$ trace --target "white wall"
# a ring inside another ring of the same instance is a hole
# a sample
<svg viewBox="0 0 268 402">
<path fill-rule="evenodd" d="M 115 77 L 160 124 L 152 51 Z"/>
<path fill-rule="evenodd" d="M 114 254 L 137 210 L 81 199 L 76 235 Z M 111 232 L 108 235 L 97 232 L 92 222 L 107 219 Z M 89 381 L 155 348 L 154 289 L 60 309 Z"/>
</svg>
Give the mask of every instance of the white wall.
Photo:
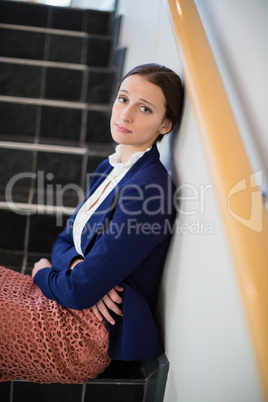
<svg viewBox="0 0 268 402">
<path fill-rule="evenodd" d="M 158 306 L 158 317 L 160 321 L 170 367 L 164 402 L 262 402 L 263 398 L 257 365 L 238 284 L 229 248 L 214 192 L 213 184 L 203 151 L 199 133 L 192 107 L 186 95 L 184 114 L 179 136 L 172 147 L 178 186 L 183 185 L 186 198 L 182 200 L 177 232 L 174 234 L 164 273 Z M 268 114 L 264 111 L 267 101 L 259 107 L 260 86 L 266 79 L 265 88 L 267 81 L 263 69 L 257 84 L 254 80 L 254 66 L 262 63 L 263 54 L 267 49 L 265 42 L 268 35 L 265 16 L 261 16 L 263 10 L 255 11 L 263 6 L 266 0 L 255 0 L 254 4 L 248 0 L 223 0 L 219 2 L 210 0 L 197 0 L 203 20 L 210 29 L 210 40 L 218 35 L 228 52 L 227 68 L 231 64 L 234 71 L 232 85 L 238 80 L 240 92 L 247 107 L 251 123 L 255 121 L 254 132 L 258 133 L 258 142 L 265 148 L 267 139 L 266 132 Z M 121 0 L 119 11 L 124 17 L 121 31 L 120 44 L 127 47 L 126 71 L 140 63 L 155 62 L 164 64 L 182 74 L 181 66 L 166 9 L 164 0 Z M 248 125 L 244 123 L 240 107 L 236 106 L 237 118 L 245 131 L 244 136 L 248 135 Z M 263 48 L 257 51 L 255 47 L 248 48 L 243 39 L 252 46 L 250 38 L 253 32 L 254 42 L 260 40 Z M 251 159 L 260 167 L 259 156 L 252 151 Z M 166 157 L 170 144 L 167 140 L 162 147 Z M 242 18 L 250 19 L 253 14 L 254 28 Z M 240 98 L 229 95 L 234 103 Z M 237 52 L 237 47 L 243 46 L 244 51 Z M 267 58 L 263 64 L 267 70 Z M 220 41 L 214 41 L 217 47 Z"/>
<path fill-rule="evenodd" d="M 267 193 L 268 187 L 268 137 L 267 132 L 268 116 L 267 112 L 268 96 L 268 82 L 267 78 L 268 64 L 268 49 L 267 45 L 268 27 L 268 4 L 267 0 L 226 0 L 219 2 L 212 0 L 195 0 L 199 12 L 215 55 L 242 135 L 254 172 L 262 170 L 263 174 L 263 188 Z"/>
<path fill-rule="evenodd" d="M 68 0 L 71 2 L 72 7 L 85 8 L 92 9 L 96 9 L 104 11 L 112 11 L 114 8 L 115 0 Z M 65 1 L 64 0 L 60 0 L 63 1 Z"/>
<path fill-rule="evenodd" d="M 258 402 L 263 400 L 261 393 L 256 364 L 243 306 L 231 256 L 215 197 L 212 180 L 206 163 L 198 130 L 191 105 L 187 96 L 183 120 L 179 136 L 175 143 L 176 171 L 179 178 L 179 186 L 186 186 L 184 193 L 186 199 L 181 201 L 178 229 L 173 239 L 165 269 L 159 300 L 158 308 L 167 355 L 170 362 L 170 370 L 164 402 Z"/>
<path fill-rule="evenodd" d="M 123 19 L 121 29 L 119 45 L 127 48 L 127 56 L 124 71 L 125 73 L 135 66 L 139 64 L 150 62 L 154 62 L 166 65 L 179 73 L 181 72 L 180 61 L 177 53 L 176 46 L 173 36 L 172 31 L 166 10 L 164 0 L 120 0 L 118 12 L 123 15 Z"/>
</svg>

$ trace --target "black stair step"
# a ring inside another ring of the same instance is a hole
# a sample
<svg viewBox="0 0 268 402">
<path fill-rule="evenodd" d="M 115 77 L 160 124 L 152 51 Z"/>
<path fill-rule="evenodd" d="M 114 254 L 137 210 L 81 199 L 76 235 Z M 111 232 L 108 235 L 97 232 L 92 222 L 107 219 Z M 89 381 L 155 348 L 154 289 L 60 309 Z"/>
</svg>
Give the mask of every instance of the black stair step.
<svg viewBox="0 0 268 402">
<path fill-rule="evenodd" d="M 53 33 L 53 29 L 42 32 L 31 30 L 25 30 L 25 27 L 20 27 L 15 29 L 11 26 L 0 26 L 0 57 L 7 57 L 37 60 L 44 60 L 68 63 L 87 64 L 88 66 L 104 68 L 109 66 L 112 48 L 112 38 L 110 37 L 89 35 L 85 33 L 72 33 L 68 31 L 68 34 L 64 34 L 64 31 Z"/>
<path fill-rule="evenodd" d="M 87 16 L 87 12 L 85 11 L 72 8 L 67 8 L 49 7 L 49 11 L 50 10 L 52 15 L 51 20 L 52 20 L 51 25 L 52 28 L 59 29 L 77 31 L 83 31 L 86 27 L 83 26 L 83 16 Z"/>
<path fill-rule="evenodd" d="M 111 31 L 111 25 L 112 13 L 107 11 L 93 10 L 80 10 L 72 8 L 56 7 L 50 7 L 52 14 L 52 21 L 51 28 L 68 30 L 81 31 L 86 32 L 90 34 L 103 35 L 109 35 Z M 84 16 L 84 20 L 83 20 L 82 16 Z"/>
<path fill-rule="evenodd" d="M 81 102 L 85 100 L 89 103 L 106 104 L 111 102 L 111 95 L 114 91 L 115 71 L 111 69 L 94 69 L 83 66 L 65 65 L 64 68 L 60 65 L 52 65 L 47 62 L 29 62 L 23 65 L 23 60 L 14 62 L 16 61 L 9 59 L 0 59 L 0 95 L 31 98 L 41 98 L 42 94 L 45 99 Z M 42 85 L 45 81 L 45 88 L 42 89 Z M 85 97 L 85 89 L 87 92 L 86 99 L 82 99 Z M 42 74 L 45 73 L 45 79 Z"/>
<path fill-rule="evenodd" d="M 86 145 L 95 144 L 114 144 L 110 133 L 110 111 L 87 110 L 86 115 L 86 123 L 85 136 L 82 140 L 81 135 L 82 114 L 81 110 L 65 108 L 58 108 L 42 106 L 41 115 L 41 122 L 39 143 L 51 144 L 68 145 L 75 144 L 77 145 L 83 143 Z"/>
<path fill-rule="evenodd" d="M 48 21 L 48 17 L 49 7 L 42 5 L 29 4 L 21 2 L 5 1 L 0 1 L 0 23 L 18 24 L 32 26 L 47 27 Z"/>
<path fill-rule="evenodd" d="M 84 10 L 72 8 L 60 7 L 11 1 L 0 0 L 0 23 L 23 25 L 27 26 L 49 28 L 68 30 L 72 31 L 85 32 L 93 34 L 106 35 L 110 33 L 111 29 L 111 23 L 112 13 L 110 12 L 95 10 Z"/>
<path fill-rule="evenodd" d="M 34 214 L 30 216 L 29 234 L 28 245 L 28 251 L 30 254 L 30 258 L 28 255 L 27 266 L 31 269 L 33 265 L 39 258 L 38 257 L 36 261 L 33 257 L 47 255 L 51 250 L 52 246 L 58 235 L 63 229 L 66 223 L 68 216 L 64 214 L 56 216 L 57 215 L 48 215 Z M 42 228 L 42 230 L 39 229 Z"/>
<path fill-rule="evenodd" d="M 31 187 L 32 181 L 30 174 L 25 175 L 22 173 L 28 172 L 32 172 L 33 160 L 34 155 L 32 151 L 28 150 L 19 150 L 0 148 L 0 158 L 1 162 L 0 167 L 0 194 L 1 200 L 6 200 L 6 194 L 10 194 L 9 201 L 23 202 L 27 202 L 29 196 L 29 192 Z"/>
<path fill-rule="evenodd" d="M 48 99 L 52 99 L 70 101 L 76 101 L 78 102 L 83 100 L 83 71 L 71 69 L 49 67 L 51 68 L 47 68 L 46 75 L 46 84 L 44 98 Z"/>
<path fill-rule="evenodd" d="M 7 267 L 18 272 L 21 272 L 21 269 L 23 265 L 24 255 L 24 251 L 17 251 L 14 249 L 9 249 L 11 250 L 6 249 L 2 250 L 0 248 L 0 252 L 1 266 Z M 0 384 L 1 394 L 1 399 L 5 391 L 5 387 L 3 390 L 3 394 L 2 393 L 1 385 Z M 11 223 L 8 219 L 8 225 L 12 224 L 12 220 Z M 39 258 L 34 260 L 34 262 L 38 261 Z M 50 257 L 44 255 L 45 259 L 46 258 Z M 30 266 L 33 267 L 33 264 Z M 24 230 L 25 232 L 25 228 L 24 226 Z M 30 272 L 30 268 L 28 271 Z"/>
<path fill-rule="evenodd" d="M 154 358 L 131 362 L 113 361 L 103 374 L 96 379 L 91 380 L 84 384 L 36 384 L 25 381 L 17 381 L 0 384 L 0 391 L 3 398 L 3 402 L 21 402 L 25 400 L 28 402 L 34 402 L 38 399 L 39 401 L 62 402 L 68 401 L 77 402 L 139 402 L 162 402 L 164 398 L 164 394 L 169 365 L 169 363 L 165 355 Z"/>
<path fill-rule="evenodd" d="M 0 95 L 19 96 L 33 98 L 39 98 L 41 94 L 40 92 L 41 86 L 41 78 L 42 70 L 39 66 L 33 65 L 28 65 L 9 63 L 0 63 Z"/>
<path fill-rule="evenodd" d="M 95 70 L 91 69 L 90 71 L 89 69 L 88 82 L 87 86 L 88 88 L 86 101 L 89 103 L 104 104 L 111 104 L 114 98 L 116 89 L 115 84 L 115 70 L 99 70 L 101 69 Z"/>
<path fill-rule="evenodd" d="M 23 260 L 22 255 L 24 250 L 26 227 L 27 215 L 23 215 L 9 210 L 0 210 L 1 221 L 0 224 L 1 230 L 5 230 L 5 236 L 2 236 L 0 240 L 0 248 L 1 264 L 12 269 L 15 267 L 19 272 L 21 269 Z M 29 256 L 28 266 L 32 267 L 34 262 L 43 256 L 49 256 L 53 242 L 55 241 L 57 236 L 63 229 L 69 216 L 65 214 L 57 215 L 49 214 L 43 215 L 35 213 L 30 215 L 30 220 L 28 236 L 28 251 L 33 254 Z M 14 236 L 14 228 L 16 231 L 16 236 Z M 13 257 L 9 254 L 14 254 Z"/>
<path fill-rule="evenodd" d="M 16 213 L 16 203 L 30 203 L 41 206 L 38 212 L 43 213 L 43 205 L 50 207 L 54 205 L 59 208 L 74 208 L 82 201 L 91 179 L 93 173 L 97 167 L 112 151 L 110 148 L 105 151 L 81 149 L 77 148 L 77 152 L 70 147 L 60 148 L 48 146 L 38 147 L 25 144 L 23 149 L 15 144 L 12 149 L 9 144 L 4 148 L 0 148 L 0 201 L 6 203 Z M 20 207 L 19 212 L 24 208 Z"/>
<path fill-rule="evenodd" d="M 101 108 L 84 105 L 83 107 L 77 108 L 72 104 L 64 107 L 60 105 L 56 106 L 53 104 L 49 105 L 29 104 L 17 101 L 10 102 L 2 100 L 0 103 L 0 140 L 8 141 L 27 142 L 38 142 L 42 144 L 63 145 L 72 145 L 109 144 L 113 143 L 110 133 L 110 117 L 111 111 L 109 106 Z"/>
<path fill-rule="evenodd" d="M 18 30 L 9 29 L 0 27 L 0 56 L 7 57 L 14 57 L 19 58 L 43 60 L 44 55 L 45 41 L 45 34 L 38 32 L 32 32 L 26 31 L 22 29 Z"/>
<path fill-rule="evenodd" d="M 1 236 L 0 243 L 0 256 L 2 253 L 2 249 L 7 251 L 3 253 L 10 254 L 7 250 L 11 250 L 15 252 L 19 252 L 23 253 L 25 240 L 26 220 L 27 219 L 26 215 L 21 214 L 8 210 L 0 210 L 0 217 L 1 215 L 0 224 L 1 232 L 6 234 Z M 4 263 L 8 262 L 11 264 L 18 261 L 21 258 L 17 255 L 16 261 L 12 261 L 5 258 L 1 259 L 1 265 L 4 265 Z M 21 265 L 18 265 L 18 270 L 21 270 Z M 15 229 L 15 235 L 13 234 Z M 22 257 L 21 260 L 22 263 Z"/>
<path fill-rule="evenodd" d="M 19 142 L 21 138 L 24 138 L 24 141 L 33 141 L 35 134 L 37 114 L 37 110 L 38 106 L 34 104 L 25 104 L 21 103 L 9 102 L 0 101 L 0 139 L 7 141 L 11 141 L 15 139 Z"/>
<path fill-rule="evenodd" d="M 42 184 L 42 189 L 52 188 L 55 193 L 56 187 L 61 191 L 66 186 L 71 184 L 75 187 L 80 185 L 83 191 L 88 184 L 88 179 L 95 170 L 100 162 L 107 156 L 107 152 L 102 154 L 98 151 L 91 151 L 84 148 L 82 149 L 70 147 L 65 148 L 48 146 L 38 147 L 38 145 L 28 148 L 26 143 L 23 150 L 21 146 L 7 144 L 5 148 L 0 147 L 0 158 L 1 162 L 0 169 L 0 187 L 7 192 L 12 192 L 12 196 L 18 202 L 24 202 L 28 199 L 28 195 L 20 194 L 21 188 L 26 190 L 33 187 L 31 182 L 36 182 L 36 187 Z M 1 201 L 6 194 L 2 190 Z M 37 174 L 42 171 L 43 178 Z M 86 159 L 86 167 L 85 164 L 85 157 Z"/>
</svg>

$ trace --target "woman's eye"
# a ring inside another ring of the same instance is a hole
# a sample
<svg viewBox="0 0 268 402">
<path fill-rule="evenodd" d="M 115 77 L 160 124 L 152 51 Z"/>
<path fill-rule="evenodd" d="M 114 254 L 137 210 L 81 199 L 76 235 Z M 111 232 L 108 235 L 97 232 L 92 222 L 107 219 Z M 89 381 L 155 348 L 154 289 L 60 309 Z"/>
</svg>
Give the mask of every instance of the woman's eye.
<svg viewBox="0 0 268 402">
<path fill-rule="evenodd" d="M 118 98 L 119 102 L 124 103 L 127 101 L 126 98 L 122 97 L 124 96 L 119 96 Z"/>
<path fill-rule="evenodd" d="M 144 106 L 139 109 L 144 113 L 151 113 L 151 110 L 148 108 Z"/>
</svg>

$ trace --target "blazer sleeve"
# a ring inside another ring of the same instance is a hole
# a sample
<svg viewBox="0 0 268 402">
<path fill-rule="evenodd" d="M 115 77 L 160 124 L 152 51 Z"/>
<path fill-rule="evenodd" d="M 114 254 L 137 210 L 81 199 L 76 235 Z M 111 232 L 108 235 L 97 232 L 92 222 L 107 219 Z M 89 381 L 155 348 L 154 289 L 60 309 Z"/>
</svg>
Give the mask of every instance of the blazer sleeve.
<svg viewBox="0 0 268 402">
<path fill-rule="evenodd" d="M 142 186 L 133 185 L 124 187 L 124 192 L 120 196 L 113 215 L 107 230 L 99 236 L 84 261 L 76 265 L 73 270 L 56 271 L 53 267 L 43 269 L 37 272 L 34 281 L 48 298 L 52 299 L 66 307 L 80 310 L 93 306 L 116 285 L 120 283 L 132 272 L 136 269 L 139 265 L 153 250 L 157 245 L 165 240 L 170 234 L 169 229 L 174 220 L 174 211 L 169 212 L 164 197 L 159 195 L 159 186 Z M 67 248 L 68 259 L 72 254 L 71 243 Z"/>
</svg>

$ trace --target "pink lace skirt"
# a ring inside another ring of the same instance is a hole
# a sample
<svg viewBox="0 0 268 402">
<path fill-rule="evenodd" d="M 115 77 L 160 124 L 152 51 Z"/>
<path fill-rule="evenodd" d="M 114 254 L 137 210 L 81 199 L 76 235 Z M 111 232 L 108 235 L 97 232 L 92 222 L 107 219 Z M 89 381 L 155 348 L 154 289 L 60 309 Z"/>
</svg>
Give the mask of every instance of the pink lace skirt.
<svg viewBox="0 0 268 402">
<path fill-rule="evenodd" d="M 30 276 L 21 274 L 0 266 L 0 382 L 21 379 L 41 383 L 82 383 L 91 378 L 96 378 L 109 365 L 111 361 L 108 355 L 108 330 L 104 322 L 100 322 L 95 316 L 91 309 L 75 310 L 65 308 L 44 296 L 38 286 L 34 284 Z"/>
</svg>

